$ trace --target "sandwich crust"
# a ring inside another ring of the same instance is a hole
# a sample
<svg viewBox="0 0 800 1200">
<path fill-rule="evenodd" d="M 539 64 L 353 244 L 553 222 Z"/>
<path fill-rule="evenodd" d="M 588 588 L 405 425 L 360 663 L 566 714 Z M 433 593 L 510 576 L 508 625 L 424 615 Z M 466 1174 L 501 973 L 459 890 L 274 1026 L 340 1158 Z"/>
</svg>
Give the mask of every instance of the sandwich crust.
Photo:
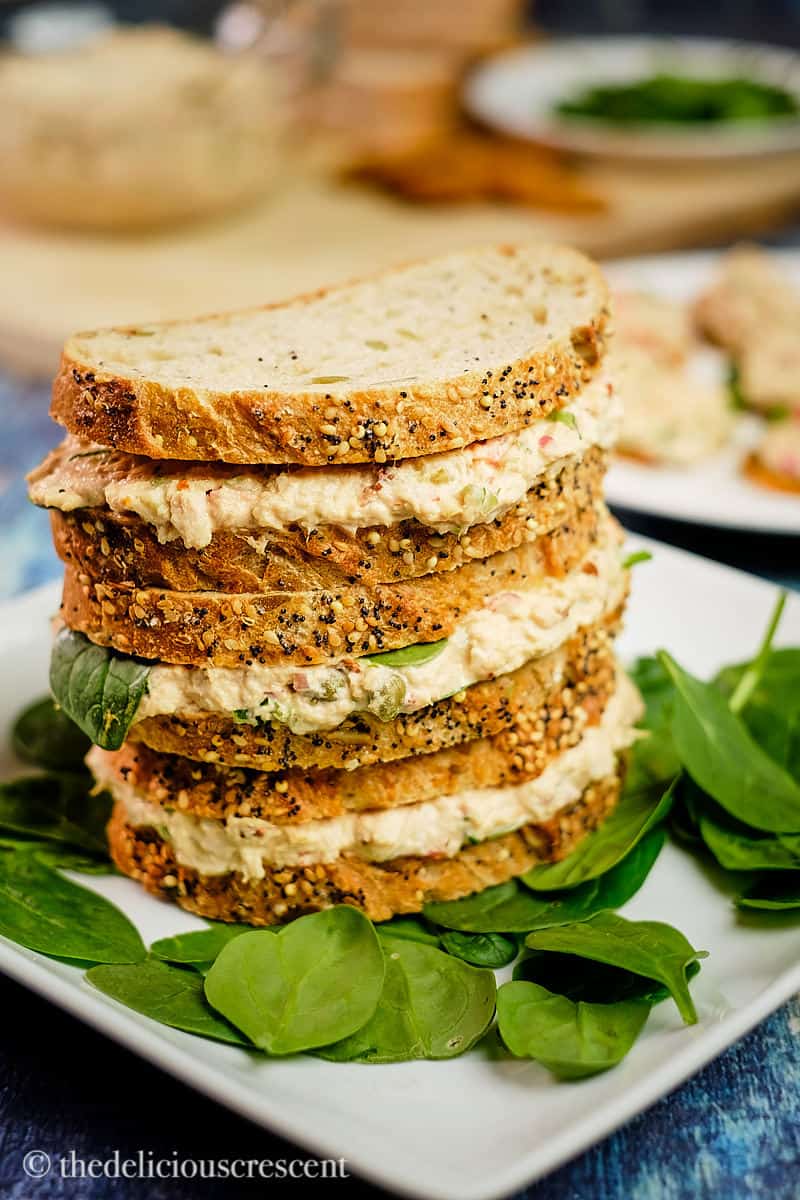
<svg viewBox="0 0 800 1200">
<path fill-rule="evenodd" d="M 452 449 L 520 428 L 567 404 L 595 372 L 604 353 L 609 294 L 599 269 L 580 253 L 563 247 L 531 245 L 464 252 L 238 314 L 80 334 L 67 341 L 53 389 L 51 416 L 81 438 L 148 457 L 242 463 L 293 463 L 309 465 L 388 461 Z M 304 372 L 321 361 L 353 367 L 353 375 L 309 375 Z M 445 340 L 451 349 L 446 368 L 435 366 Z M 417 325 L 417 330 L 397 328 L 399 312 Z M 432 321 L 444 333 L 434 342 L 430 335 Z M 493 315 L 500 303 L 505 321 Z M 198 378 L 217 382 L 200 387 Z"/>
<path fill-rule="evenodd" d="M 413 755 L 426 755 L 461 743 L 511 730 L 522 714 L 536 712 L 557 687 L 571 687 L 586 683 L 589 690 L 614 676 L 615 666 L 610 641 L 620 626 L 622 607 L 601 623 L 579 632 L 556 650 L 530 662 L 514 672 L 473 685 L 458 695 L 386 722 L 368 713 L 358 713 L 331 730 L 308 735 L 293 734 L 285 725 L 270 721 L 255 727 L 236 723 L 225 714 L 190 713 L 146 718 L 131 725 L 129 741 L 142 742 L 153 750 L 206 762 L 271 771 L 341 768 L 349 770 L 380 762 L 387 763 Z"/>
<path fill-rule="evenodd" d="M 142 884 L 148 891 L 174 899 L 182 908 L 208 919 L 263 925 L 279 924 L 309 912 L 344 903 L 358 908 L 374 921 L 385 921 L 397 914 L 419 912 L 427 902 L 452 900 L 508 880 L 544 862 L 556 861 L 568 855 L 585 835 L 597 828 L 618 801 L 624 767 L 621 758 L 617 774 L 589 785 L 578 802 L 543 823 L 530 824 L 513 833 L 466 847 L 453 858 L 404 857 L 377 864 L 345 855 L 332 862 L 303 867 L 268 868 L 264 879 L 251 882 L 234 873 L 207 877 L 177 863 L 170 845 L 152 828 L 134 828 L 127 824 L 123 805 L 116 804 L 109 827 L 111 856 L 119 869 Z"/>
<path fill-rule="evenodd" d="M 294 592 L 281 590 L 253 593 L 183 592 L 93 581 L 70 567 L 66 569 L 61 614 L 67 625 L 86 634 L 93 641 L 127 653 L 167 663 L 238 668 L 253 661 L 271 665 L 313 665 L 346 655 L 359 656 L 449 637 L 461 617 L 487 604 L 487 598 L 505 591 L 527 589 L 549 576 L 562 577 L 578 565 L 597 540 L 602 517 L 604 528 L 609 518 L 596 508 L 587 508 L 539 539 L 485 559 L 474 558 L 450 573 L 435 573 L 401 582 L 327 590 Z"/>
<path fill-rule="evenodd" d="M 280 824 L 297 824 L 337 817 L 346 813 L 380 810 L 420 803 L 467 790 L 513 786 L 540 774 L 557 755 L 577 744 L 587 728 L 599 722 L 615 686 L 615 676 L 606 661 L 590 680 L 557 682 L 538 709 L 518 711 L 512 724 L 498 734 L 430 753 L 349 770 L 293 770 L 271 773 L 193 761 L 179 756 L 159 753 L 140 743 L 127 743 L 118 751 L 91 750 L 89 764 L 103 785 L 116 780 L 134 788 L 146 802 L 171 807 L 199 818 L 222 820 L 232 817 L 252 817 Z"/>
<path fill-rule="evenodd" d="M 393 583 L 434 573 L 450 571 L 478 558 L 483 559 L 538 539 L 600 502 L 607 455 L 594 446 L 581 458 L 568 461 L 557 474 L 548 474 L 538 481 L 519 503 L 491 523 L 472 526 L 465 534 L 439 533 L 413 519 L 388 527 L 368 527 L 351 532 L 328 525 L 309 531 L 294 527 L 285 532 L 216 531 L 209 545 L 201 549 L 188 548 L 179 539 L 161 544 L 154 528 L 131 514 L 120 514 L 105 508 L 81 509 L 66 513 L 51 509 L 51 523 L 55 548 L 63 561 L 94 581 L 184 591 L 250 592 L 325 590 L 361 584 Z"/>
</svg>

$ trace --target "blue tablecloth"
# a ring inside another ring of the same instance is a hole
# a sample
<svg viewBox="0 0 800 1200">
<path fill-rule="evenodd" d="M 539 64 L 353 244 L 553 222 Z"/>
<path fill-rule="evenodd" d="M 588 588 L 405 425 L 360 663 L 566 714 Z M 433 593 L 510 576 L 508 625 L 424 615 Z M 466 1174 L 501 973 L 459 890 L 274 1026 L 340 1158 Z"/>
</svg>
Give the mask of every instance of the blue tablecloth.
<svg viewBox="0 0 800 1200">
<path fill-rule="evenodd" d="M 290 1184 L 218 1181 L 62 1180 L 52 1175 L 36 1182 L 25 1177 L 21 1164 L 25 1151 L 42 1150 L 55 1157 L 74 1149 L 79 1159 L 107 1159 L 118 1149 L 122 1159 L 149 1150 L 156 1158 L 291 1157 L 292 1147 L 215 1106 L 12 983 L 0 978 L 4 1019 L 0 1036 L 0 1195 L 17 1200 L 72 1196 L 119 1200 L 164 1200 L 234 1199 L 264 1196 L 268 1187 L 288 1188 Z M 610 1138 L 524 1193 L 533 1200 L 680 1200 L 691 1196 L 720 1200 L 796 1200 L 800 1195 L 800 1002 L 794 1000 L 690 1082 Z M 60 437 L 48 418 L 46 388 L 23 385 L 0 374 L 0 594 L 9 596 L 59 576 L 60 567 L 50 544 L 48 519 L 26 503 L 23 476 Z M 681 526 L 666 526 L 628 516 L 628 521 L 647 533 L 782 579 L 798 570 L 796 541 L 726 537 Z M 365 1184 L 325 1182 L 325 1190 L 346 1188 L 348 1196 L 381 1194 Z"/>
</svg>

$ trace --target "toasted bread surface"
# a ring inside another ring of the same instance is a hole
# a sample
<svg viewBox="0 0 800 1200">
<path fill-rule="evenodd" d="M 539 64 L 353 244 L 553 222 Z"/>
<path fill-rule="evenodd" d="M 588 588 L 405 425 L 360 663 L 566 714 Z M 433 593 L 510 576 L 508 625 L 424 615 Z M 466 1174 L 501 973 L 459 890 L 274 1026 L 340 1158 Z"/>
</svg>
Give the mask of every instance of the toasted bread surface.
<svg viewBox="0 0 800 1200">
<path fill-rule="evenodd" d="M 608 296 L 601 271 L 578 251 L 535 243 L 457 253 L 278 304 L 228 315 L 79 334 L 67 341 L 53 391 L 52 416 L 81 438 L 149 457 L 252 463 L 381 462 L 455 448 L 518 428 L 565 405 L 591 377 L 604 354 Z"/>
<path fill-rule="evenodd" d="M 182 592 L 92 581 L 71 568 L 66 569 L 61 614 L 67 625 L 86 634 L 92 640 L 128 653 L 167 663 L 238 668 L 248 663 L 313 665 L 344 655 L 377 653 L 415 643 L 433 642 L 450 635 L 461 618 L 486 604 L 488 598 L 508 590 L 529 589 L 553 575 L 559 577 L 576 568 L 598 539 L 601 522 L 597 508 L 589 508 L 542 538 L 486 559 L 474 558 L 450 573 L 435 573 L 393 584 L 359 585 L 328 591 L 246 593 Z"/>
<path fill-rule="evenodd" d="M 618 799 L 624 767 L 621 759 L 618 774 L 589 785 L 578 803 L 540 824 L 529 824 L 516 832 L 467 847 L 453 858 L 404 857 L 377 864 L 344 855 L 333 862 L 303 867 L 269 868 L 264 879 L 248 882 L 235 873 L 207 877 L 177 863 L 170 845 L 152 828 L 133 828 L 126 822 L 124 806 L 116 804 L 109 827 L 110 852 L 119 870 L 140 882 L 148 891 L 170 897 L 183 908 L 209 919 L 263 925 L 282 923 L 309 912 L 344 903 L 358 908 L 374 921 L 384 921 L 397 914 L 419 912 L 425 903 L 456 899 L 512 878 L 539 864 L 563 858 L 610 813 Z"/>
<path fill-rule="evenodd" d="M 56 550 L 64 562 L 95 581 L 183 591 L 264 592 L 279 589 L 297 592 L 365 584 L 393 583 L 437 572 L 451 571 L 475 559 L 482 559 L 539 539 L 600 502 L 606 457 L 602 450 L 592 447 L 582 459 L 569 460 L 558 473 L 545 475 L 511 510 L 491 523 L 472 526 L 465 534 L 438 533 L 417 521 L 403 521 L 388 529 L 373 527 L 350 532 L 327 525 L 311 531 L 296 528 L 280 532 L 218 531 L 204 549 L 190 548 L 178 541 L 160 543 L 154 528 L 133 515 L 116 513 L 104 508 L 81 509 L 66 513 L 51 509 L 51 526 Z"/>
<path fill-rule="evenodd" d="M 226 714 L 191 713 L 143 718 L 132 725 L 128 738 L 168 754 L 175 754 L 204 762 L 256 768 L 262 771 L 283 771 L 293 769 L 355 768 L 379 762 L 391 762 L 410 755 L 425 754 L 511 729 L 521 713 L 536 712 L 556 686 L 573 686 L 585 681 L 592 687 L 606 673 L 615 671 L 610 641 L 621 621 L 621 608 L 601 623 L 581 631 L 556 650 L 530 662 L 514 672 L 473 685 L 457 696 L 448 698 L 420 710 L 384 722 L 370 713 L 358 713 L 334 729 L 308 735 L 293 734 L 285 725 L 270 721 L 256 726 L 238 724 Z"/>
</svg>

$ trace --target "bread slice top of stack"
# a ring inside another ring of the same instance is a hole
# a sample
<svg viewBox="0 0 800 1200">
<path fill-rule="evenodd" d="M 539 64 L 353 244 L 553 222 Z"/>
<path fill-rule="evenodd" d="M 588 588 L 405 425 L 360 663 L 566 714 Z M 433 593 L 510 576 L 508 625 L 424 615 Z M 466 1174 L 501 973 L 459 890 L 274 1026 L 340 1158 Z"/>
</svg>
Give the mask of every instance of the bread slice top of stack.
<svg viewBox="0 0 800 1200">
<path fill-rule="evenodd" d="M 611 644 L 628 594 L 618 529 L 603 504 L 602 480 L 618 417 L 614 389 L 603 373 L 608 294 L 598 270 L 575 251 L 534 245 L 453 255 L 279 306 L 224 317 L 81 335 L 67 344 L 52 409 L 70 434 L 30 478 L 33 501 L 51 509 L 55 544 L 68 567 L 52 674 L 55 695 L 93 734 L 92 770 L 117 801 L 110 839 L 120 868 L 205 915 L 263 923 L 344 899 L 379 919 L 498 881 L 567 850 L 614 805 L 639 702 L 614 662 Z M 128 706 L 86 716 L 72 685 L 95 667 L 136 680 Z"/>
<path fill-rule="evenodd" d="M 608 316 L 608 292 L 600 272 L 581 254 L 563 247 L 502 247 L 452 255 L 264 308 L 223 316 L 83 334 L 68 341 L 54 386 L 52 416 L 81 438 L 151 458 L 283 464 L 382 463 L 456 448 L 518 429 L 566 404 L 600 365 Z"/>
</svg>

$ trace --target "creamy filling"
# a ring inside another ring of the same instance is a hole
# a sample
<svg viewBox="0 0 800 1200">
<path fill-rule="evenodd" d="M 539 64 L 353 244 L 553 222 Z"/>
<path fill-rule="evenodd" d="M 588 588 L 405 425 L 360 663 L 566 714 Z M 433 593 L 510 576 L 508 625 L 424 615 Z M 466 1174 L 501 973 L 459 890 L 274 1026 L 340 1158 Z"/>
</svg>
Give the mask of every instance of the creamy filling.
<svg viewBox="0 0 800 1200">
<path fill-rule="evenodd" d="M 365 657 L 344 659 L 333 664 L 303 668 L 254 664 L 243 668 L 193 667 L 159 664 L 151 670 L 148 692 L 142 699 L 135 720 L 166 714 L 226 713 L 243 724 L 278 720 L 299 735 L 334 728 L 355 712 L 369 712 L 384 720 L 416 711 L 476 683 L 516 670 L 530 660 L 558 648 L 581 627 L 592 625 L 618 606 L 624 595 L 627 577 L 620 556 L 621 531 L 609 516 L 599 542 L 567 577 L 545 579 L 526 591 L 506 591 L 492 596 L 485 606 L 467 614 L 444 643 L 424 661 L 391 666 Z"/>
<path fill-rule="evenodd" d="M 221 530 L 284 530 L 293 525 L 309 530 L 328 525 L 351 531 L 372 526 L 387 526 L 413 519 L 438 532 L 456 532 L 494 520 L 513 507 L 540 478 L 593 446 L 610 447 L 616 439 L 622 411 L 607 377 L 601 373 L 557 419 L 538 419 L 525 429 L 452 451 L 403 461 L 383 467 L 373 465 L 299 469 L 239 468 L 216 464 L 161 464 L 70 439 L 29 477 L 31 501 L 41 506 L 66 511 L 89 507 L 134 514 L 154 528 L 161 543 L 181 539 L 187 547 L 202 548 Z"/>
<path fill-rule="evenodd" d="M 235 872 L 252 881 L 263 878 L 266 867 L 300 866 L 333 861 L 345 854 L 378 863 L 404 856 L 453 857 L 469 842 L 482 842 L 532 822 L 542 822 L 576 802 L 591 783 L 613 774 L 617 754 L 632 743 L 636 735 L 633 725 L 642 712 L 641 698 L 633 685 L 621 671 L 617 689 L 598 725 L 587 728 L 579 744 L 563 752 L 536 777 L 516 786 L 468 790 L 429 801 L 381 811 L 350 813 L 334 818 L 284 826 L 258 818 L 234 817 L 221 821 L 195 817 L 145 800 L 132 785 L 104 772 L 105 757 L 93 750 L 88 759 L 97 778 L 125 808 L 127 820 L 133 827 L 154 827 L 173 848 L 178 863 L 207 876 Z"/>
</svg>

